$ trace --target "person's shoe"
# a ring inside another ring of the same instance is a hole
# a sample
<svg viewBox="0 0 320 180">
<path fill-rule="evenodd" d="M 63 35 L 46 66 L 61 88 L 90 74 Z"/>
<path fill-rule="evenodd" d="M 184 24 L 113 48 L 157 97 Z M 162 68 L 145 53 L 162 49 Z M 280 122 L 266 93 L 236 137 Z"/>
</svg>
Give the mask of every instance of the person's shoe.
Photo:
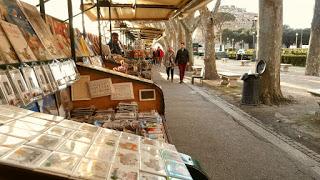
<svg viewBox="0 0 320 180">
<path fill-rule="evenodd" d="M 182 81 L 178 82 L 181 84 L 184 82 Z"/>
<path fill-rule="evenodd" d="M 173 79 L 171 79 L 171 82 L 173 82 Z"/>
<path fill-rule="evenodd" d="M 169 80 L 169 77 L 167 77 L 167 80 Z"/>
</svg>

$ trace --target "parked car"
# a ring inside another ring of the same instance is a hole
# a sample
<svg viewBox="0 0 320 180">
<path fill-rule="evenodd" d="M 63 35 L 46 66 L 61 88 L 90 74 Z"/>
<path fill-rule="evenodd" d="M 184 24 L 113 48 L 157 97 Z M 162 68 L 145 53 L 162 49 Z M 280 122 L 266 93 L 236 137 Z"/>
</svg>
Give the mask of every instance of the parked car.
<svg viewBox="0 0 320 180">
<path fill-rule="evenodd" d="M 250 59 L 248 55 L 246 53 L 245 49 L 239 49 L 236 54 L 236 59 L 239 60 L 249 60 Z"/>
</svg>

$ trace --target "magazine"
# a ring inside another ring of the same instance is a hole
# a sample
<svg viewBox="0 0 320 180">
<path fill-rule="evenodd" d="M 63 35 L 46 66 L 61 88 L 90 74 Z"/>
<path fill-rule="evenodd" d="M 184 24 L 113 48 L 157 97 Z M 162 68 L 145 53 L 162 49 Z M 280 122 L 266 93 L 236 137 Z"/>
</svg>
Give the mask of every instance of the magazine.
<svg viewBox="0 0 320 180">
<path fill-rule="evenodd" d="M 26 17 L 33 28 L 35 32 L 38 36 L 40 40 L 43 44 L 47 51 L 51 54 L 53 59 L 66 58 L 66 55 L 58 48 L 54 42 L 55 40 L 49 28 L 41 17 L 39 12 L 36 7 L 20 1 L 17 1 L 21 3 L 19 4 L 23 11 Z"/>
<path fill-rule="evenodd" d="M 16 25 L 17 28 L 20 29 L 21 33 L 25 39 L 25 40 L 31 49 L 36 58 L 32 60 L 38 59 L 39 60 L 49 60 L 54 58 L 51 55 L 45 48 L 40 40 L 32 27 L 22 11 L 17 2 L 17 0 L 2 0 L 0 1 L 1 5 L 6 9 L 5 16 L 6 20 L 11 23 Z M 22 42 L 19 41 L 15 41 L 17 42 L 12 42 L 12 45 L 18 44 Z M 7 33 L 6 31 L 7 37 L 8 35 L 13 32 L 8 31 Z"/>
<path fill-rule="evenodd" d="M 0 64 L 8 64 L 19 63 L 19 59 L 14 49 L 8 39 L 2 27 L 0 27 L 0 56 L 1 54 Z"/>
<path fill-rule="evenodd" d="M 13 24 L 3 21 L 0 20 L 1 25 L 6 35 L 14 49 L 21 62 L 27 62 L 36 61 L 37 59 L 30 48 L 23 35 L 17 26 Z"/>
</svg>

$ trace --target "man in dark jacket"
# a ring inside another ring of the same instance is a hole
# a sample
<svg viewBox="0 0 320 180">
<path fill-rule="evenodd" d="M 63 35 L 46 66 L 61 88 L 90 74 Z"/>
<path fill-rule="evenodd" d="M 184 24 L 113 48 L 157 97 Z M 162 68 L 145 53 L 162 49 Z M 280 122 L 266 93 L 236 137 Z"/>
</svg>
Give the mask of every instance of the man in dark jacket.
<svg viewBox="0 0 320 180">
<path fill-rule="evenodd" d="M 187 49 L 186 50 L 185 45 L 182 41 L 181 46 L 181 47 L 178 51 L 176 56 L 175 63 L 178 64 L 179 70 L 180 79 L 180 83 L 183 83 L 184 76 L 187 64 L 189 64 L 189 53 Z"/>
<path fill-rule="evenodd" d="M 112 54 L 117 54 L 122 55 L 122 51 L 119 44 L 120 43 L 119 39 L 119 35 L 116 33 L 112 33 L 111 40 L 108 44 L 110 48 Z"/>
</svg>

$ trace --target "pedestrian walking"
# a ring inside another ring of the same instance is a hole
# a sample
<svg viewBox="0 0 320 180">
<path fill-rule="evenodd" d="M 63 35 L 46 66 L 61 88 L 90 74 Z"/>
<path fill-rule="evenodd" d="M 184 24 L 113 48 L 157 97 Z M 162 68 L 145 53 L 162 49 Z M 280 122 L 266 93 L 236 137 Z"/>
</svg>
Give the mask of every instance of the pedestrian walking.
<svg viewBox="0 0 320 180">
<path fill-rule="evenodd" d="M 165 53 L 164 66 L 166 67 L 167 79 L 168 81 L 170 77 L 170 72 L 171 74 L 171 82 L 173 82 L 174 69 L 175 63 L 175 52 L 174 52 L 172 47 L 169 47 L 167 52 Z"/>
<path fill-rule="evenodd" d="M 162 60 L 164 56 L 164 51 L 159 47 L 161 46 L 158 46 L 157 51 L 156 55 L 157 53 L 157 65 L 158 63 L 161 67 Z"/>
<path fill-rule="evenodd" d="M 186 67 L 189 63 L 189 53 L 187 49 L 186 50 L 185 45 L 183 41 L 181 44 L 181 47 L 178 51 L 175 59 L 175 63 L 178 65 L 179 69 L 180 83 L 183 83 L 183 81 L 185 73 Z"/>
</svg>

